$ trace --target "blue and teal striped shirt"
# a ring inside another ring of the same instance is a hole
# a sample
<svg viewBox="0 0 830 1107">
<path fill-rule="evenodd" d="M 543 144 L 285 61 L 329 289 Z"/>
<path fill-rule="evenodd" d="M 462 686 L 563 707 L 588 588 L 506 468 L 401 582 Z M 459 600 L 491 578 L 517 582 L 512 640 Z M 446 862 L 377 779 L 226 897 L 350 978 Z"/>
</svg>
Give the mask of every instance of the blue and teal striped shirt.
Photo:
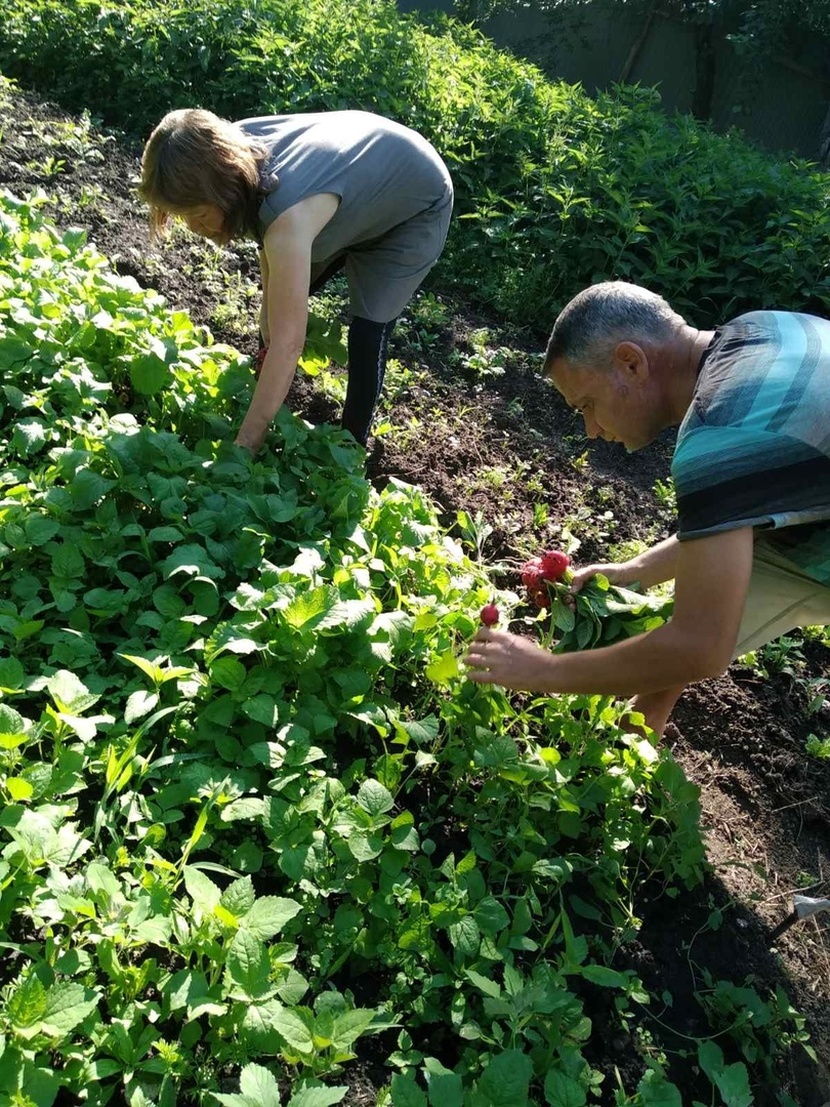
<svg viewBox="0 0 830 1107">
<path fill-rule="evenodd" d="M 746 526 L 765 528 L 765 540 L 805 574 L 830 586 L 830 320 L 789 312 L 759 311 L 742 315 L 719 329 L 703 358 L 692 403 L 679 430 L 672 466 L 678 505 L 680 540 L 689 539 Z"/>
</svg>

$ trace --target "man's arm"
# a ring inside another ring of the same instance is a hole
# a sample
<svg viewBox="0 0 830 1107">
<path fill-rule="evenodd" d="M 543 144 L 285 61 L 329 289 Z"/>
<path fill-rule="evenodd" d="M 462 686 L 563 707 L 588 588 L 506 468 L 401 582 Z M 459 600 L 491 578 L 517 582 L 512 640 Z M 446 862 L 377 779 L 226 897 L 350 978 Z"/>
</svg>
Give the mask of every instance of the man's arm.
<svg viewBox="0 0 830 1107">
<path fill-rule="evenodd" d="M 261 445 L 270 424 L 286 397 L 302 352 L 306 333 L 312 245 L 315 237 L 337 210 L 339 199 L 332 194 L 319 194 L 301 201 L 280 215 L 269 227 L 264 239 L 265 268 L 262 275 L 267 275 L 267 288 L 263 290 L 267 324 L 265 337 L 270 339 L 252 401 L 235 441 L 255 453 Z"/>
<path fill-rule="evenodd" d="M 577 593 L 586 582 L 598 573 L 605 575 L 610 583 L 625 586 L 637 583 L 645 589 L 676 578 L 677 560 L 680 544 L 676 535 L 662 541 L 626 562 L 616 563 L 594 563 L 575 570 L 572 582 L 572 590 Z"/>
<path fill-rule="evenodd" d="M 671 620 L 655 630 L 608 647 L 556 656 L 526 639 L 508 633 L 483 629 L 478 632 L 467 658 L 470 680 L 533 692 L 605 694 L 627 696 L 655 692 L 721 674 L 727 668 L 735 648 L 751 574 L 753 553 L 753 529 L 749 527 L 677 544 L 674 612 Z"/>
</svg>

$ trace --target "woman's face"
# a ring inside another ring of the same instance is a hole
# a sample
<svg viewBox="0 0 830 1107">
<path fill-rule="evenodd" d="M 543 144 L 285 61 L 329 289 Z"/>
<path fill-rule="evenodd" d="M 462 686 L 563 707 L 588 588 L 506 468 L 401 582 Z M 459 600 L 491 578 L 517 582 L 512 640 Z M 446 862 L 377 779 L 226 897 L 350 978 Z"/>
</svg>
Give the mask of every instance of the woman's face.
<svg viewBox="0 0 830 1107">
<path fill-rule="evenodd" d="M 178 213 L 193 233 L 206 238 L 218 245 L 226 245 L 230 240 L 230 235 L 224 230 L 224 217 L 220 208 L 216 204 L 207 203 Z"/>
</svg>

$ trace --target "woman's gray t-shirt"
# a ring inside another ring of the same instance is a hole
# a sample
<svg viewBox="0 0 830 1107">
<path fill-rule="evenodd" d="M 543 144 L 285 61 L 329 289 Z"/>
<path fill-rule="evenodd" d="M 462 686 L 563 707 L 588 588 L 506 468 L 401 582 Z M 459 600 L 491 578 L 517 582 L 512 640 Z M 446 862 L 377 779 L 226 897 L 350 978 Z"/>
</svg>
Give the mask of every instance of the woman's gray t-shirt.
<svg viewBox="0 0 830 1107">
<path fill-rule="evenodd" d="M 448 170 L 434 148 L 417 132 L 385 118 L 361 110 L 318 113 L 260 117 L 241 120 L 237 126 L 269 151 L 260 176 L 266 194 L 259 210 L 259 223 L 262 233 L 283 212 L 309 196 L 330 192 L 341 199 L 336 213 L 314 240 L 312 251 L 312 278 L 344 255 L 353 313 L 382 323 L 399 315 L 442 251 L 448 228 L 454 192 Z"/>
</svg>

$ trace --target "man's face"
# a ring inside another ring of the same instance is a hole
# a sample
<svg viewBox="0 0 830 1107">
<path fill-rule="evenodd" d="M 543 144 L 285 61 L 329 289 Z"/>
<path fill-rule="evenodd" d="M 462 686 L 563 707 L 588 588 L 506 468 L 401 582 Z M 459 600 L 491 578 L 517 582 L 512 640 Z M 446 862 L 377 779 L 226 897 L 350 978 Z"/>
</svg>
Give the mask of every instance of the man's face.
<svg viewBox="0 0 830 1107">
<path fill-rule="evenodd" d="M 649 444 L 662 430 L 649 403 L 648 374 L 642 372 L 642 366 L 625 361 L 615 356 L 613 365 L 600 368 L 570 366 L 565 359 L 557 359 L 550 368 L 549 377 L 568 405 L 583 415 L 586 436 L 622 444 L 629 451 L 637 450 Z"/>
</svg>

